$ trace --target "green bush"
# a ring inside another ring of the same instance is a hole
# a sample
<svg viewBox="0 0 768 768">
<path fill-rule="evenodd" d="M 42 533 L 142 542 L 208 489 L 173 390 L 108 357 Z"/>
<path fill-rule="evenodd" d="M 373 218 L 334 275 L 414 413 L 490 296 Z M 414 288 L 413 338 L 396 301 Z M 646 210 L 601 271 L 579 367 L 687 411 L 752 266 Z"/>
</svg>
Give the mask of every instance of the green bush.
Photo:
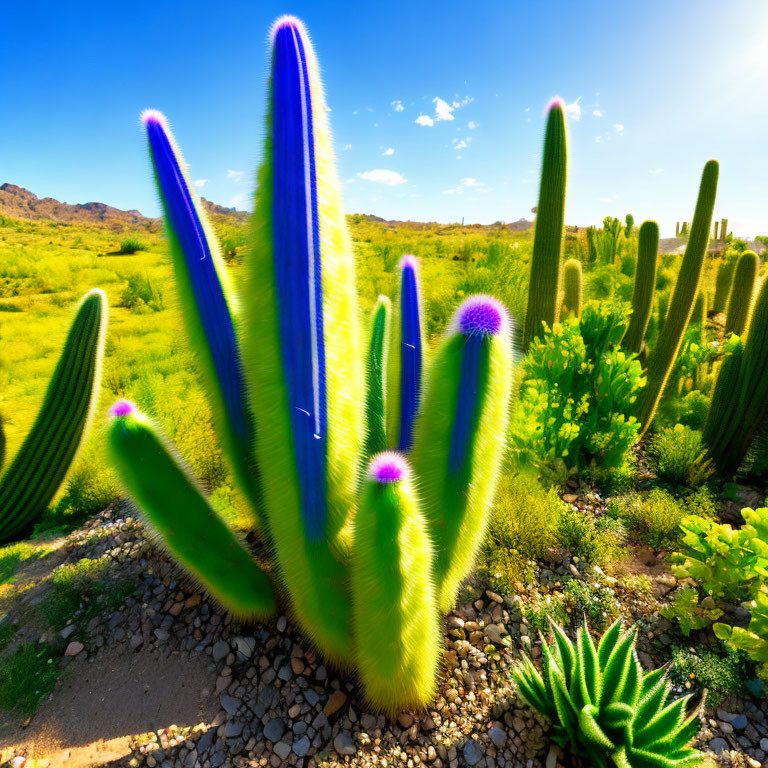
<svg viewBox="0 0 768 768">
<path fill-rule="evenodd" d="M 597 521 L 591 516 L 568 507 L 563 510 L 558 522 L 557 531 L 557 540 L 561 548 L 569 551 L 577 558 L 590 564 L 602 566 L 621 558 L 621 532 L 616 530 L 611 521 L 602 518 Z"/>
<path fill-rule="evenodd" d="M 691 631 L 706 628 L 723 615 L 723 611 L 717 607 L 713 599 L 709 596 L 700 601 L 698 591 L 693 586 L 686 586 L 675 592 L 672 603 L 660 610 L 661 615 L 672 621 L 677 621 L 681 632 L 687 637 Z"/>
<path fill-rule="evenodd" d="M 146 245 L 136 238 L 130 237 L 132 238 L 127 238 L 121 241 L 118 253 L 125 255 L 135 254 L 135 253 L 146 250 Z"/>
<path fill-rule="evenodd" d="M 758 671 L 759 676 L 768 679 L 768 583 L 764 583 L 754 599 L 742 604 L 750 613 L 749 625 L 745 628 L 737 626 L 730 626 L 723 623 L 716 623 L 713 628 L 716 636 L 730 647 L 745 652 L 750 659 L 760 664 Z"/>
<path fill-rule="evenodd" d="M 557 325 L 532 343 L 523 364 L 524 374 L 519 396 L 514 407 L 510 433 L 512 448 L 520 464 L 534 467 L 542 475 L 561 481 L 570 474 L 591 467 L 606 470 L 620 470 L 628 464 L 630 449 L 637 437 L 639 425 L 632 413 L 638 393 L 644 383 L 641 367 L 635 356 L 626 354 L 619 346 L 627 324 L 629 306 L 624 304 L 591 302 L 584 306 L 581 321 L 573 319 Z"/>
<path fill-rule="evenodd" d="M 703 444 L 701 432 L 679 424 L 674 427 L 660 430 L 649 442 L 649 453 L 652 458 L 655 470 L 660 477 L 673 483 L 683 484 L 696 489 L 704 484 L 714 473 L 714 465 L 707 455 L 706 448 Z"/>
<path fill-rule="evenodd" d="M 683 647 L 674 647 L 668 673 L 670 681 L 677 686 L 686 686 L 690 685 L 699 690 L 707 690 L 706 706 L 715 707 L 724 699 L 730 696 L 742 696 L 750 679 L 749 664 L 744 654 L 727 648 L 724 655 L 718 653 L 713 650 Z"/>
<path fill-rule="evenodd" d="M 561 625 L 567 625 L 570 621 L 570 615 L 568 611 L 566 598 L 562 594 L 552 593 L 544 595 L 539 595 L 521 604 L 521 613 L 526 622 L 538 633 L 548 634 L 552 622 Z"/>
<path fill-rule="evenodd" d="M 604 579 L 590 582 L 579 579 L 573 579 L 567 582 L 564 588 L 564 595 L 571 608 L 570 613 L 579 620 L 585 618 L 588 624 L 598 631 L 604 631 L 619 615 L 619 606 L 614 588 L 608 580 Z"/>
<path fill-rule="evenodd" d="M 148 309 L 157 312 L 164 310 L 163 293 L 151 280 L 148 275 L 134 274 L 129 276 L 127 286 L 121 294 L 121 306 L 136 312 L 146 311 Z"/>
</svg>

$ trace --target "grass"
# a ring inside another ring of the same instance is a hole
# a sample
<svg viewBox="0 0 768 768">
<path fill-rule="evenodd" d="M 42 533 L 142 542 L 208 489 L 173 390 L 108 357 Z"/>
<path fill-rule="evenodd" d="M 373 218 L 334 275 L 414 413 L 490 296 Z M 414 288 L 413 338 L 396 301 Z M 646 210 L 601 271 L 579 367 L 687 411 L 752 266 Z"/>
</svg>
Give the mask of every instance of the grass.
<svg viewBox="0 0 768 768">
<path fill-rule="evenodd" d="M 48 550 L 45 545 L 33 542 L 19 542 L 0 547 L 0 586 L 11 583 L 18 568 L 22 563 L 32 560 L 41 558 L 47 554 Z"/>
<path fill-rule="evenodd" d="M 44 644 L 24 643 L 11 654 L 0 659 L 0 710 L 14 710 L 25 717 L 32 714 L 53 689 L 59 676 L 58 656 L 50 646 Z"/>
</svg>

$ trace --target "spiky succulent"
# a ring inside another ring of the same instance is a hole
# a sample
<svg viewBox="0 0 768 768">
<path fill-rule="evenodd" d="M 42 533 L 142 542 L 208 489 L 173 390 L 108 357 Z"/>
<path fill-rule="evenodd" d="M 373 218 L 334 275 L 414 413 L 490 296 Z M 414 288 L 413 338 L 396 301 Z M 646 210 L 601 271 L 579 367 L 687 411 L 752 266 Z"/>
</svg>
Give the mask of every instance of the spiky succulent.
<svg viewBox="0 0 768 768">
<path fill-rule="evenodd" d="M 550 646 L 542 639 L 542 672 L 538 671 L 528 656 L 514 674 L 520 696 L 552 724 L 552 737 L 560 746 L 585 759 L 592 768 L 692 768 L 700 763 L 701 755 L 689 745 L 699 729 L 698 711 L 687 715 L 687 697 L 669 702 L 670 688 L 663 669 L 644 673 L 636 655 L 634 630 L 623 634 L 621 622 L 617 620 L 604 634 L 596 648 L 586 626 L 579 628 L 576 646 L 558 625 L 552 624 L 553 642 Z"/>
</svg>

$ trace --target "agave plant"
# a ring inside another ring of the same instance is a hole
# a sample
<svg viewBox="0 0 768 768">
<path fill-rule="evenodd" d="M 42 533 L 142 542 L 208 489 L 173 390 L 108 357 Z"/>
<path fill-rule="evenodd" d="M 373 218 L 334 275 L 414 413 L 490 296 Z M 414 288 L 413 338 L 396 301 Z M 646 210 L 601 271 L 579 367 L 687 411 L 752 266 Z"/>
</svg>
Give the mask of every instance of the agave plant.
<svg viewBox="0 0 768 768">
<path fill-rule="evenodd" d="M 579 630 L 575 647 L 561 627 L 553 624 L 554 642 L 549 646 L 542 637 L 542 672 L 538 671 L 528 656 L 514 674 L 520 696 L 551 723 L 553 740 L 596 768 L 685 768 L 700 765 L 701 755 L 689 745 L 699 729 L 699 717 L 696 711 L 686 716 L 688 697 L 669 702 L 669 685 L 663 668 L 647 673 L 642 670 L 635 651 L 635 631 L 622 633 L 621 622 L 617 620 L 604 634 L 596 648 L 584 624 Z"/>
<path fill-rule="evenodd" d="M 503 306 L 488 296 L 471 297 L 458 309 L 427 367 L 418 269 L 412 256 L 400 264 L 401 288 L 390 323 L 390 302 L 382 298 L 373 313 L 366 371 L 355 283 L 355 263 L 342 209 L 317 61 L 302 23 L 284 16 L 273 27 L 265 157 L 260 173 L 241 305 L 236 300 L 214 238 L 187 176 L 182 158 L 163 115 L 153 111 L 143 114 L 189 338 L 196 352 L 220 441 L 267 550 L 274 556 L 267 574 L 243 542 L 213 508 L 185 465 L 149 419 L 127 400 L 114 406 L 110 434 L 111 455 L 125 486 L 176 560 L 228 609 L 242 618 L 264 618 L 276 610 L 272 580 L 279 583 L 299 626 L 328 659 L 343 667 L 357 666 L 370 701 L 388 711 L 427 704 L 434 692 L 440 651 L 439 611 L 452 608 L 459 585 L 472 566 L 499 474 L 512 380 L 512 323 Z"/>
</svg>

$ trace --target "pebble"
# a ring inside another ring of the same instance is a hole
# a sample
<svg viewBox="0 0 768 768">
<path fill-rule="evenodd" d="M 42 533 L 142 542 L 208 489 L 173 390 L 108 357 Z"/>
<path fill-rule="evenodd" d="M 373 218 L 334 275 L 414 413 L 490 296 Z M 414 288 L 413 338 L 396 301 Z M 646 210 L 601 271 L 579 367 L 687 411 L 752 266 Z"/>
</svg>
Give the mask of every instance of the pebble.
<svg viewBox="0 0 768 768">
<path fill-rule="evenodd" d="M 345 693 L 340 690 L 336 690 L 331 695 L 325 705 L 323 711 L 326 717 L 330 717 L 341 709 L 341 707 L 345 704 L 347 697 Z"/>
<path fill-rule="evenodd" d="M 84 649 L 84 644 L 79 641 L 74 641 L 69 643 L 65 651 L 65 657 L 72 657 L 76 656 L 81 653 Z"/>
<path fill-rule="evenodd" d="M 274 743 L 279 741 L 285 731 L 285 726 L 283 720 L 279 718 L 271 718 L 264 727 L 264 737 Z"/>
<path fill-rule="evenodd" d="M 472 766 L 477 764 L 483 758 L 483 752 L 477 742 L 471 739 L 469 739 L 465 744 L 462 750 L 464 758 L 468 765 Z"/>
<path fill-rule="evenodd" d="M 218 640 L 214 645 L 212 650 L 212 654 L 214 661 L 220 661 L 226 658 L 229 652 L 230 648 L 229 643 L 223 640 Z"/>
<path fill-rule="evenodd" d="M 334 739 L 334 748 L 339 755 L 353 755 L 357 751 L 354 740 L 348 731 L 340 731 Z"/>
</svg>

